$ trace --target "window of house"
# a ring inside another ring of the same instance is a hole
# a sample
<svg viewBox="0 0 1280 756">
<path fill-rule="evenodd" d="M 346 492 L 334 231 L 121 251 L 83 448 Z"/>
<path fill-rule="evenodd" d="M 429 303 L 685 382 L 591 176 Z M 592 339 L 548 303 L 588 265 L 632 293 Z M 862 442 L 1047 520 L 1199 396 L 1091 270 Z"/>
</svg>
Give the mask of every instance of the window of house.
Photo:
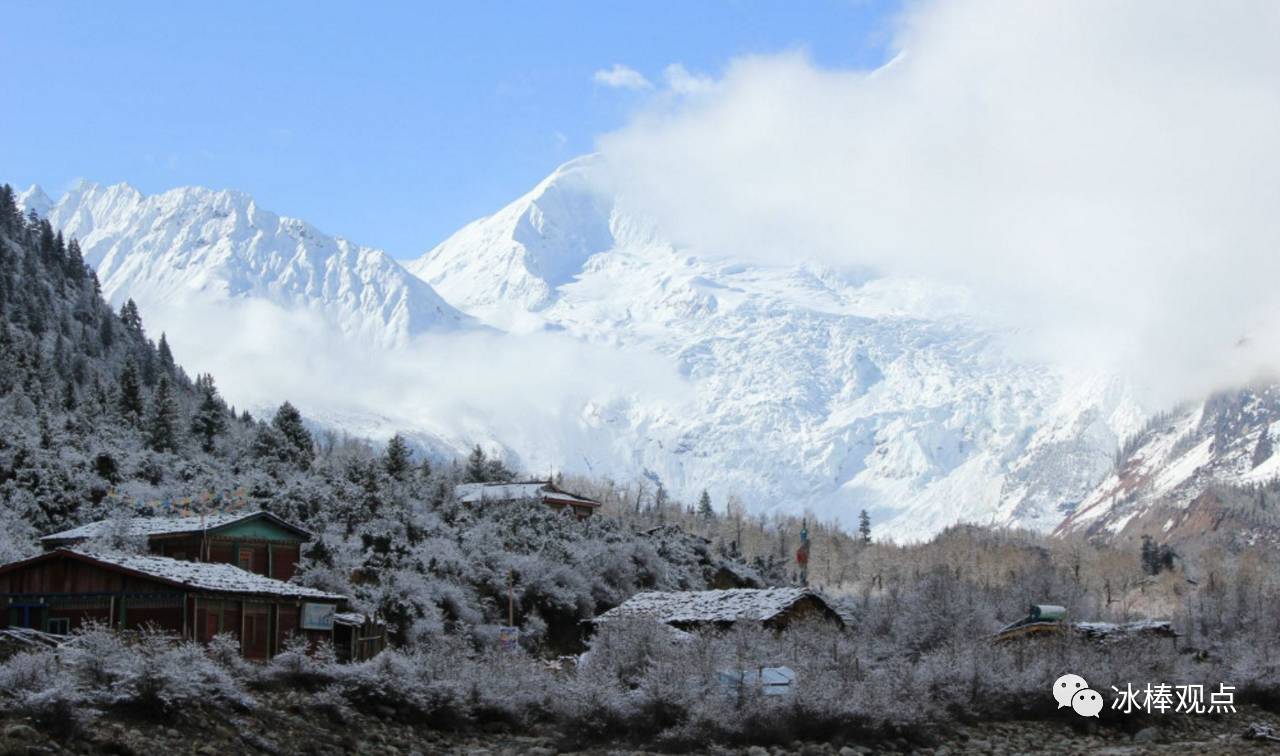
<svg viewBox="0 0 1280 756">
<path fill-rule="evenodd" d="M 69 634 L 69 618 L 51 618 L 47 620 L 46 627 L 47 632 L 54 634 L 63 635 Z"/>
<path fill-rule="evenodd" d="M 253 554 L 252 549 L 240 549 L 238 557 L 238 566 L 242 569 L 248 571 L 252 571 Z"/>
</svg>

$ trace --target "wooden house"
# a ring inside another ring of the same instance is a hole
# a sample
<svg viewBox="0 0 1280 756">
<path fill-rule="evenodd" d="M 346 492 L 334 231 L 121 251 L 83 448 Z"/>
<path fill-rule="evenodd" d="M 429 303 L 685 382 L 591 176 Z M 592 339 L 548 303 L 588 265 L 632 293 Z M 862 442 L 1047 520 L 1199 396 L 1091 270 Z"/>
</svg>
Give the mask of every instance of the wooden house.
<svg viewBox="0 0 1280 756">
<path fill-rule="evenodd" d="M 291 633 L 317 641 L 332 641 L 341 659 L 360 660 L 378 654 L 386 645 L 385 623 L 357 613 L 342 611 L 347 597 L 293 584 L 302 545 L 311 534 L 267 512 L 255 512 L 187 517 L 138 517 L 115 521 L 99 521 L 41 538 L 47 552 L 34 558 L 0 566 L 0 629 L 27 628 L 62 635 L 91 621 L 126 630 L 151 625 L 185 639 L 207 642 L 219 633 L 229 633 L 239 640 L 245 658 L 266 659 L 276 654 Z M 84 543 L 107 532 L 118 532 L 146 539 L 149 555 L 89 553 Z"/>
<path fill-rule="evenodd" d="M 637 594 L 622 604 L 597 617 L 594 622 L 599 624 L 626 618 L 649 618 L 682 630 L 706 628 L 728 628 L 740 622 L 754 622 L 769 628 L 780 630 L 801 619 L 820 618 L 844 627 L 844 618 L 821 595 L 807 588 L 786 588 L 746 589 L 675 592 L 646 592 Z"/>
<path fill-rule="evenodd" d="M 103 520 L 43 537 L 40 542 L 48 549 L 77 545 L 106 532 L 111 528 L 122 528 L 130 535 L 147 538 L 150 553 L 182 560 L 233 564 L 247 571 L 284 581 L 293 577 L 300 558 L 301 545 L 311 539 L 310 533 L 268 512 L 252 511 L 243 513 L 216 513 L 203 516 L 163 516 L 135 517 L 117 522 Z"/>
<path fill-rule="evenodd" d="M 150 625 L 183 638 L 207 642 L 220 633 L 230 633 L 240 641 L 245 658 L 265 659 L 275 654 L 292 632 L 317 641 L 332 640 L 335 616 L 343 596 L 269 578 L 227 564 L 197 562 L 150 555 L 90 554 L 62 548 L 0 567 L 0 604 L 6 610 L 3 617 L 4 627 L 27 627 L 64 635 L 91 620 L 120 629 L 139 629 Z"/>
<path fill-rule="evenodd" d="M 500 502 L 533 501 L 541 503 L 554 511 L 571 513 L 580 519 L 589 518 L 602 503 L 563 490 L 550 481 L 531 481 L 527 482 L 495 483 L 474 483 L 462 484 L 456 487 L 455 494 L 460 502 L 468 504 L 480 504 L 486 502 Z"/>
</svg>

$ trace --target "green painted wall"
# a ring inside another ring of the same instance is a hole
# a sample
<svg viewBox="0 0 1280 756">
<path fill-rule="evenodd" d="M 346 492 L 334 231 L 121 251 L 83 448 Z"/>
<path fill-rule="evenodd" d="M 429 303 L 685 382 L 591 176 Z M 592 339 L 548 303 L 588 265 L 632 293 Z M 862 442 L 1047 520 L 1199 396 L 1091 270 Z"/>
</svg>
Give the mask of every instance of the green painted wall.
<svg viewBox="0 0 1280 756">
<path fill-rule="evenodd" d="M 301 543 L 303 539 L 295 533 L 283 528 L 268 520 L 261 518 L 234 523 L 223 527 L 209 530 L 209 534 L 224 538 L 236 538 L 253 539 L 297 543 Z"/>
</svg>

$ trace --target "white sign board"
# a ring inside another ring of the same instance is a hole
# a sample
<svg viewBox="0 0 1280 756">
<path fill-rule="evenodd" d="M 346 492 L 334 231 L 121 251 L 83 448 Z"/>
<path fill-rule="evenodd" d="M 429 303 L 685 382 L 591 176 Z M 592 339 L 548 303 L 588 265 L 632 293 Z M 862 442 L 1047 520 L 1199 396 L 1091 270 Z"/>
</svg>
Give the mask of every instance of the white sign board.
<svg viewBox="0 0 1280 756">
<path fill-rule="evenodd" d="M 304 603 L 302 607 L 301 628 L 307 630 L 333 630 L 336 607 L 332 604 L 312 603 Z"/>
</svg>

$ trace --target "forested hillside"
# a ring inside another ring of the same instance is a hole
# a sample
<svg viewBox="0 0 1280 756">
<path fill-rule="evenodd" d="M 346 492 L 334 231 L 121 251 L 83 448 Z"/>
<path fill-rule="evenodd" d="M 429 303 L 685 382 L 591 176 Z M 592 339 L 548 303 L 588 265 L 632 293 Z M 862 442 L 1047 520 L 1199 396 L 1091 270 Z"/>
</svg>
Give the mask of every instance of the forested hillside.
<svg viewBox="0 0 1280 756">
<path fill-rule="evenodd" d="M 34 553 L 38 534 L 104 517 L 155 510 L 154 504 L 223 495 L 247 509 L 267 509 L 299 523 L 318 536 L 305 552 L 300 579 L 353 596 L 357 608 L 382 612 L 400 643 L 445 630 L 481 637 L 506 617 L 509 581 L 513 587 L 516 617 L 530 645 L 570 634 L 576 623 L 644 588 L 703 588 L 729 560 L 703 539 L 672 528 L 639 534 L 608 517 L 581 522 L 529 506 L 491 506 L 479 511 L 456 504 L 451 493 L 456 482 L 513 476 L 498 462 L 435 464 L 414 457 L 398 437 L 379 450 L 357 440 L 311 434 L 298 410 L 285 401 L 269 421 L 238 413 L 219 397 L 213 376 L 187 376 L 174 355 L 201 345 L 170 345 L 163 334 L 151 335 L 132 300 L 115 313 L 101 298 L 95 274 L 84 264 L 76 240 L 61 238 L 44 219 L 19 214 L 11 188 L 0 188 L 0 486 L 0 561 Z M 736 567 L 732 573 L 753 580 L 750 570 Z"/>
</svg>

